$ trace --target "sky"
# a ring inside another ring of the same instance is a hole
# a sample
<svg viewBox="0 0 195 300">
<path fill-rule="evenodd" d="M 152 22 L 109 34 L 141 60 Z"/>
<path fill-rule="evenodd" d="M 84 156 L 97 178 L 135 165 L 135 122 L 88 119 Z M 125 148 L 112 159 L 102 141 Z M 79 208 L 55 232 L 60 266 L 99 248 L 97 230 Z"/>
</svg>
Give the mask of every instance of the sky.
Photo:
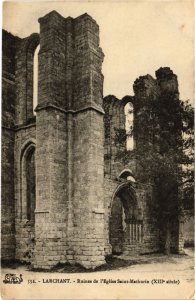
<svg viewBox="0 0 195 300">
<path fill-rule="evenodd" d="M 70 16 L 74 18 L 86 12 L 94 18 L 100 27 L 100 45 L 105 55 L 102 70 L 104 77 L 104 96 L 112 94 L 120 99 L 126 95 L 133 95 L 133 84 L 136 78 L 143 75 L 149 74 L 155 77 L 155 71 L 161 67 L 170 67 L 178 77 L 180 94 L 181 100 L 193 99 L 193 1 L 189 0 L 182 1 L 178 0 L 161 0 L 111 1 L 107 0 L 101 1 L 83 1 L 26 1 L 4 2 L 3 9 L 3 28 L 12 33 L 21 37 L 25 37 L 34 32 L 39 32 L 39 27 L 38 18 L 43 16 L 54 9 L 64 17 Z"/>
</svg>

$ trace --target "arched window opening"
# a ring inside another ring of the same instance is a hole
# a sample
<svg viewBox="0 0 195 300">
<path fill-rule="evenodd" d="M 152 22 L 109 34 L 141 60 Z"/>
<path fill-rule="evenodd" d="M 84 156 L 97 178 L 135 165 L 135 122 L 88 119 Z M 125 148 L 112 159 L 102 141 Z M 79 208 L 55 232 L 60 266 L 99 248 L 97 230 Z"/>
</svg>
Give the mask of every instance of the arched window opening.
<svg viewBox="0 0 195 300">
<path fill-rule="evenodd" d="M 40 49 L 40 45 L 38 45 L 35 50 L 34 54 L 33 63 L 33 114 L 36 115 L 36 112 L 34 111 L 38 103 L 38 54 Z"/>
<path fill-rule="evenodd" d="M 119 178 L 125 179 L 129 181 L 135 182 L 135 179 L 133 174 L 131 170 L 129 169 L 125 169 L 119 174 Z"/>
<path fill-rule="evenodd" d="M 130 102 L 129 102 L 125 105 L 124 109 L 125 117 L 125 123 L 126 137 L 127 135 L 126 142 L 126 149 L 129 150 L 133 150 L 134 146 L 133 129 L 133 123 L 134 119 L 133 112 L 133 104 Z"/>
<path fill-rule="evenodd" d="M 131 170 L 129 169 L 124 169 L 124 170 L 120 172 L 119 177 L 120 178 L 126 179 L 130 176 L 134 177 L 133 176 L 133 174 Z"/>
<path fill-rule="evenodd" d="M 38 59 L 36 58 L 38 53 L 38 49 L 36 49 L 40 42 L 39 34 L 35 33 L 24 39 L 23 38 L 17 51 L 17 71 L 16 75 L 17 95 L 16 93 L 17 102 L 21 104 L 16 106 L 16 120 L 17 124 L 28 124 L 34 121 L 34 115 L 33 110 L 36 105 L 37 101 L 37 94 L 36 89 L 38 78 L 37 73 L 37 69 Z M 34 58 L 37 62 L 37 63 L 34 63 Z M 32 90 L 35 89 L 35 92 Z M 37 78 L 36 80 L 33 78 Z"/>
<path fill-rule="evenodd" d="M 33 148 L 28 154 L 26 158 L 26 181 L 27 195 L 26 193 L 27 199 L 27 220 L 32 221 L 34 222 L 34 218 L 35 214 L 34 215 L 35 207 L 35 152 Z"/>
<path fill-rule="evenodd" d="M 21 193 L 21 208 L 20 206 L 21 221 L 26 220 L 31 221 L 32 224 L 34 224 L 35 220 L 36 197 L 36 172 L 35 167 L 36 169 L 35 160 L 35 144 L 33 143 L 29 143 L 22 152 L 21 161 L 21 189 L 20 187 Z"/>
</svg>

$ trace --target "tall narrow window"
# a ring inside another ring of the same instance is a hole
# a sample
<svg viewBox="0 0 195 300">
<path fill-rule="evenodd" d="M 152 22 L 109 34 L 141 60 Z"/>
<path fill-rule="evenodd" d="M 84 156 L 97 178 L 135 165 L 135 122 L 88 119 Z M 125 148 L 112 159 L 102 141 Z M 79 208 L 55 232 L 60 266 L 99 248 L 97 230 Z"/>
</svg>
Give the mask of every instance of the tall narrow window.
<svg viewBox="0 0 195 300">
<path fill-rule="evenodd" d="M 124 109 L 125 117 L 125 128 L 127 137 L 126 142 L 126 146 L 127 150 L 133 150 L 134 146 L 133 128 L 133 120 L 134 122 L 133 113 L 133 104 L 129 102 L 125 105 Z"/>
<path fill-rule="evenodd" d="M 36 185 L 35 154 L 35 147 L 34 143 L 30 143 L 26 148 L 23 153 L 21 159 L 21 191 L 21 210 L 20 208 L 21 214 L 21 220 L 27 220 L 32 221 L 32 225 L 34 223 L 35 219 L 35 215 L 34 215 L 36 204 Z"/>
<path fill-rule="evenodd" d="M 26 158 L 26 184 L 27 208 L 27 219 L 33 221 L 34 221 L 35 202 L 35 191 L 36 187 L 35 186 L 35 152 L 33 148 L 28 154 Z"/>
<path fill-rule="evenodd" d="M 38 103 L 38 53 L 40 49 L 40 45 L 38 45 L 36 49 L 35 49 L 33 61 L 33 111 L 34 115 L 36 115 L 35 111 L 34 111 Z"/>
</svg>

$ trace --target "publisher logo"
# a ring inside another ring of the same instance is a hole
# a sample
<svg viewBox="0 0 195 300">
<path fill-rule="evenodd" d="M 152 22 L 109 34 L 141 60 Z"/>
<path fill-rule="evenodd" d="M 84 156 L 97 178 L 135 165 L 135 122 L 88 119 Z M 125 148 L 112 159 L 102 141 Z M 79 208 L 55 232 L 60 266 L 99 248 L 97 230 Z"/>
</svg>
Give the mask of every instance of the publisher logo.
<svg viewBox="0 0 195 300">
<path fill-rule="evenodd" d="M 5 280 L 4 278 L 3 283 L 8 284 L 21 284 L 22 280 L 23 281 L 22 275 L 21 273 L 18 277 L 16 274 L 6 274 L 5 276 Z"/>
</svg>

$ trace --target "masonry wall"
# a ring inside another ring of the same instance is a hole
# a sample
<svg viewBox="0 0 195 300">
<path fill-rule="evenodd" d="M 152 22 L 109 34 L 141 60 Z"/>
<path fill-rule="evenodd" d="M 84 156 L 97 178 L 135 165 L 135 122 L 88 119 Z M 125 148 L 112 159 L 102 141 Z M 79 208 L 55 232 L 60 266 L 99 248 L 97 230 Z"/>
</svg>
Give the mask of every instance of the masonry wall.
<svg viewBox="0 0 195 300">
<path fill-rule="evenodd" d="M 28 195 L 32 191 L 29 191 L 29 186 L 27 186 L 27 163 L 29 151 L 35 151 L 36 145 L 36 117 L 33 111 L 33 64 L 34 52 L 39 42 L 39 34 L 33 34 L 28 37 L 22 39 L 18 39 L 17 46 L 14 57 L 15 61 L 14 65 L 15 69 L 15 98 L 14 107 L 15 111 L 14 120 L 14 129 L 15 143 L 13 147 L 14 159 L 14 172 L 13 176 L 14 180 L 14 191 L 15 213 L 15 237 L 16 241 L 15 250 L 15 258 L 22 261 L 31 262 L 33 258 L 34 246 L 35 238 L 34 221 L 27 219 L 27 211 L 29 210 Z"/>
<path fill-rule="evenodd" d="M 2 215 L 1 220 L 1 230 L 2 259 L 15 259 L 15 228 L 14 219 L 15 215 L 14 206 L 14 159 L 13 151 L 14 147 L 14 132 L 8 129 L 2 129 L 2 157 L 1 155 L 2 163 L 2 174 L 5 174 L 2 176 L 1 187 L 2 198 L 1 205 L 1 211 Z"/>
<path fill-rule="evenodd" d="M 16 37 L 5 31 L 3 31 L 2 36 L 3 43 L 2 52 L 2 151 L 2 155 L 1 159 L 2 163 L 1 194 L 2 195 L 1 208 L 2 215 L 1 220 L 1 225 L 2 233 L 1 231 L 2 251 L 2 259 L 15 259 L 15 210 L 14 183 L 14 136 L 15 114 L 15 99 L 16 95 L 15 78 L 15 56 L 18 43 L 20 39 Z"/>
<path fill-rule="evenodd" d="M 168 124 L 162 125 L 164 120 L 163 112 L 169 105 L 169 101 L 178 101 L 179 97 L 177 77 L 170 69 L 165 67 L 156 71 L 156 80 L 149 75 L 143 76 L 136 80 L 134 84 L 135 100 L 134 105 L 135 109 L 136 139 L 136 144 L 137 148 L 144 149 L 147 153 L 147 148 L 154 152 L 159 150 L 162 154 L 165 149 L 165 144 L 164 142 L 167 134 L 176 141 L 177 135 L 182 134 L 179 130 L 176 134 L 172 132 Z M 182 226 L 180 226 L 180 220 L 175 216 L 175 220 L 172 224 L 170 232 L 171 251 L 178 252 L 183 248 L 183 239 Z M 160 194 L 166 192 L 163 190 L 159 193 L 160 189 L 159 185 L 155 185 L 152 176 L 148 177 L 138 160 L 137 165 L 137 173 L 140 180 L 146 183 L 148 182 L 155 186 L 154 194 L 161 211 L 163 204 L 160 200 L 161 199 Z M 156 223 L 159 229 L 159 244 L 160 250 L 165 249 L 167 230 L 167 223 L 164 219 L 160 219 L 160 211 L 154 210 L 153 216 L 158 215 L 159 222 Z M 174 205 L 176 212 L 179 201 L 179 195 L 177 185 L 179 184 L 174 182 L 172 178 L 169 178 L 169 183 L 173 188 L 177 189 L 177 200 L 173 203 L 167 203 L 170 213 Z M 175 127 L 180 122 L 179 115 L 170 116 Z M 158 117 L 158 119 L 154 112 L 157 105 L 162 112 Z M 159 126 L 158 130 L 160 127 L 159 136 L 156 135 L 156 126 Z M 176 170 L 179 165 L 175 165 Z M 147 123 L 147 127 L 143 125 Z M 152 214 L 150 218 L 151 221 Z"/>
<path fill-rule="evenodd" d="M 64 263 L 65 258 L 66 242 L 65 243 L 67 223 L 67 165 L 66 150 L 67 146 L 66 137 L 66 120 L 64 115 L 61 111 L 46 109 L 37 112 L 36 148 L 36 170 L 37 177 L 36 200 L 35 223 L 35 257 L 33 262 L 35 267 L 49 267 L 60 261 Z"/>
<path fill-rule="evenodd" d="M 5 179 L 5 198 L 9 190 L 11 205 L 5 207 L 8 211 L 4 213 L 4 231 L 7 236 L 7 244 L 9 239 L 14 238 L 14 232 L 16 228 L 16 258 L 33 263 L 34 267 L 49 268 L 59 262 L 77 262 L 87 267 L 94 267 L 104 262 L 104 226 L 103 177 L 103 126 L 102 89 L 103 79 L 101 69 L 103 54 L 99 44 L 99 27 L 93 19 L 86 14 L 75 19 L 71 18 L 64 18 L 54 11 L 39 20 L 40 24 L 40 35 L 33 34 L 23 39 L 17 39 L 17 50 L 14 43 L 15 38 L 6 33 L 5 52 L 3 63 L 7 73 L 15 81 L 5 80 L 4 90 L 3 115 L 5 125 L 13 126 L 13 131 L 6 131 L 3 137 L 5 141 L 3 152 L 5 156 L 3 171 L 10 179 Z M 35 151 L 36 205 L 35 212 L 35 223 L 28 220 L 28 209 L 27 196 L 28 192 L 27 179 L 28 155 Z M 33 110 L 33 58 L 35 50 L 40 41 L 39 62 L 39 81 L 38 104 L 35 117 Z M 8 219 L 8 214 L 13 222 Z M 10 98 L 9 104 L 6 98 Z M 14 245 L 12 240 L 10 244 Z"/>
<path fill-rule="evenodd" d="M 166 111 L 167 107 L 169 110 L 169 101 L 172 103 L 179 101 L 179 97 L 178 82 L 177 77 L 170 68 L 167 67 L 158 69 L 156 72 L 156 76 L 158 84 L 160 88 L 161 96 L 160 94 L 161 100 L 161 108 L 163 105 Z M 171 248 L 173 252 L 182 253 L 184 245 L 183 232 L 183 223 L 180 217 L 177 215 L 172 219 L 174 220 L 171 225 L 170 235 L 171 237 Z M 168 138 L 173 141 L 177 142 L 181 137 L 181 130 L 180 132 L 181 125 L 181 121 L 180 114 L 177 109 L 171 114 L 170 122 L 172 122 L 173 130 L 169 124 L 165 124 L 161 125 L 161 134 L 162 140 L 164 136 L 166 140 L 166 136 L 168 132 Z M 176 182 L 171 178 L 169 178 L 169 184 L 172 188 L 172 192 L 176 194 L 175 200 L 167 204 L 170 212 L 172 211 L 176 211 L 180 205 L 181 201 L 180 196 L 181 198 L 181 194 L 179 191 L 179 183 L 177 178 Z M 163 229 L 168 225 L 163 220 L 163 228 L 161 228 L 161 240 L 164 245 L 166 244 L 166 236 L 167 232 Z M 162 153 L 166 149 L 163 141 L 160 146 Z M 180 166 L 175 163 L 175 169 L 179 171 Z M 162 121 L 163 119 L 163 113 L 162 115 Z"/>
<path fill-rule="evenodd" d="M 104 122 L 105 130 L 104 155 L 105 167 L 104 165 L 105 179 L 105 206 L 111 210 L 111 199 L 113 200 L 114 194 L 121 183 L 118 177 L 121 171 L 125 169 L 129 169 L 132 171 L 137 183 L 136 187 L 137 201 L 139 202 L 142 209 L 143 219 L 143 239 L 141 243 L 136 245 L 129 245 L 127 252 L 128 254 L 143 253 L 158 251 L 160 246 L 160 230 L 158 222 L 158 201 L 153 178 L 148 177 L 139 160 L 129 159 L 130 155 L 126 148 L 125 115 L 124 110 L 125 104 L 129 102 L 133 103 L 134 115 L 133 133 L 134 141 L 134 149 L 138 151 L 143 148 L 146 152 L 153 144 L 153 151 L 155 151 L 155 147 L 160 147 L 154 143 L 154 126 L 155 116 L 152 115 L 152 106 L 157 104 L 161 93 L 159 84 L 156 79 L 152 78 L 149 74 L 145 76 L 142 76 L 135 81 L 134 88 L 135 95 L 133 97 L 127 96 L 120 100 L 113 96 L 108 96 L 104 98 L 104 107 L 105 111 Z M 109 219 L 107 219 L 105 223 L 109 224 Z M 107 228 L 108 234 L 109 236 L 109 228 Z M 125 156 L 127 159 L 123 160 Z M 110 212 L 106 215 L 109 216 Z"/>
<path fill-rule="evenodd" d="M 138 205 L 141 210 L 141 219 L 143 222 L 143 237 L 139 243 L 132 243 L 127 246 L 121 245 L 121 251 L 127 256 L 131 255 L 135 255 L 154 252 L 159 251 L 159 230 L 156 210 L 157 200 L 154 194 L 153 188 L 151 185 L 143 184 L 136 184 L 135 188 Z M 120 180 L 105 178 L 104 181 L 104 192 L 105 208 L 106 228 L 105 232 L 106 246 L 106 255 L 112 254 L 112 249 L 109 238 L 111 228 L 110 227 L 110 220 L 112 207 L 115 199 L 117 189 L 125 182 Z M 114 214 L 111 218 L 121 218 L 121 214 Z M 120 201 L 120 198 L 116 200 Z M 123 243 L 125 241 L 120 241 Z"/>
<path fill-rule="evenodd" d="M 125 106 L 128 102 L 133 103 L 134 101 L 133 97 L 129 96 L 124 97 L 120 100 L 113 96 L 114 95 L 110 95 L 105 97 L 104 96 L 103 105 L 105 113 L 104 118 L 104 128 L 105 132 L 104 145 L 104 172 L 107 177 L 117 178 L 122 170 L 126 167 L 131 169 L 135 174 L 136 168 L 135 161 L 131 160 L 125 161 L 124 159 L 127 149 L 126 143 L 127 141 L 125 123 L 125 112 L 124 110 Z"/>
<path fill-rule="evenodd" d="M 35 50 L 39 43 L 39 35 L 35 33 L 28 37 L 21 39 L 19 44 L 17 48 L 16 57 L 16 115 L 15 122 L 17 126 L 27 124 L 36 121 L 32 119 L 34 119 L 33 104 L 33 62 L 34 54 Z"/>
<path fill-rule="evenodd" d="M 31 262 L 33 258 L 33 255 L 35 238 L 34 221 L 32 220 L 29 221 L 27 217 L 28 204 L 27 201 L 27 188 L 26 160 L 26 154 L 28 154 L 28 148 L 32 146 L 35 151 L 36 143 L 36 124 L 32 124 L 27 126 L 22 126 L 16 129 L 15 134 L 15 146 L 14 155 L 15 159 L 14 161 L 15 177 L 14 175 L 15 183 L 15 225 L 16 233 L 15 231 L 16 245 L 16 249 L 15 258 L 27 262 Z"/>
<path fill-rule="evenodd" d="M 75 52 L 74 79 L 74 107 L 77 112 L 74 117 L 74 127 L 75 131 L 73 160 L 74 160 L 73 174 L 74 180 L 73 191 L 74 237 L 73 248 L 76 261 L 87 267 L 92 267 L 100 265 L 104 262 L 104 213 L 103 190 L 103 115 L 102 102 L 103 80 L 101 72 L 101 66 L 103 59 L 103 54 L 99 46 L 99 30 L 98 25 L 88 16 L 86 15 L 75 20 Z"/>
<path fill-rule="evenodd" d="M 86 14 L 75 19 L 69 18 L 65 19 L 56 12 L 53 12 L 40 19 L 40 35 L 41 45 L 39 55 L 39 103 L 37 109 L 37 148 L 36 152 L 37 160 L 37 200 L 35 230 L 35 253 L 34 266 L 48 268 L 57 263 L 68 261 L 73 263 L 77 262 L 87 267 L 94 267 L 104 262 L 104 243 L 103 234 L 104 230 L 103 191 L 103 121 L 102 98 L 102 82 L 101 67 L 103 55 L 99 45 L 99 29 L 95 21 Z M 44 169 L 46 164 L 49 169 Z"/>
<path fill-rule="evenodd" d="M 66 48 L 69 44 L 66 39 L 66 26 L 64 18 L 54 12 L 40 19 L 40 38 L 41 40 L 39 56 L 39 86 L 37 114 L 37 203 L 35 221 L 35 232 L 36 230 L 34 267 L 49 268 L 57 263 L 66 261 L 67 239 L 69 204 L 68 194 L 69 190 L 69 171 L 68 152 L 72 151 L 68 145 L 69 141 L 67 126 L 68 119 L 65 111 L 66 105 L 66 78 L 65 74 L 66 66 Z M 44 168 L 47 164 L 48 169 Z"/>
<path fill-rule="evenodd" d="M 155 116 L 153 114 L 152 107 L 158 102 L 159 92 L 159 88 L 157 83 L 155 79 L 149 75 L 138 77 L 138 79 L 134 82 L 133 88 L 135 94 L 134 99 L 134 122 L 135 126 L 134 130 L 135 140 L 135 146 L 139 154 L 140 149 L 142 151 L 155 151 L 158 146 L 155 144 L 154 137 Z M 155 190 L 155 186 L 152 177 L 148 176 L 147 172 L 142 166 L 141 161 L 137 160 L 136 163 L 136 177 L 139 183 L 140 181 L 140 189 L 138 192 L 142 200 L 143 206 L 143 248 L 139 250 L 144 253 L 159 251 L 159 235 L 158 212 L 158 200 L 156 196 Z"/>
</svg>

